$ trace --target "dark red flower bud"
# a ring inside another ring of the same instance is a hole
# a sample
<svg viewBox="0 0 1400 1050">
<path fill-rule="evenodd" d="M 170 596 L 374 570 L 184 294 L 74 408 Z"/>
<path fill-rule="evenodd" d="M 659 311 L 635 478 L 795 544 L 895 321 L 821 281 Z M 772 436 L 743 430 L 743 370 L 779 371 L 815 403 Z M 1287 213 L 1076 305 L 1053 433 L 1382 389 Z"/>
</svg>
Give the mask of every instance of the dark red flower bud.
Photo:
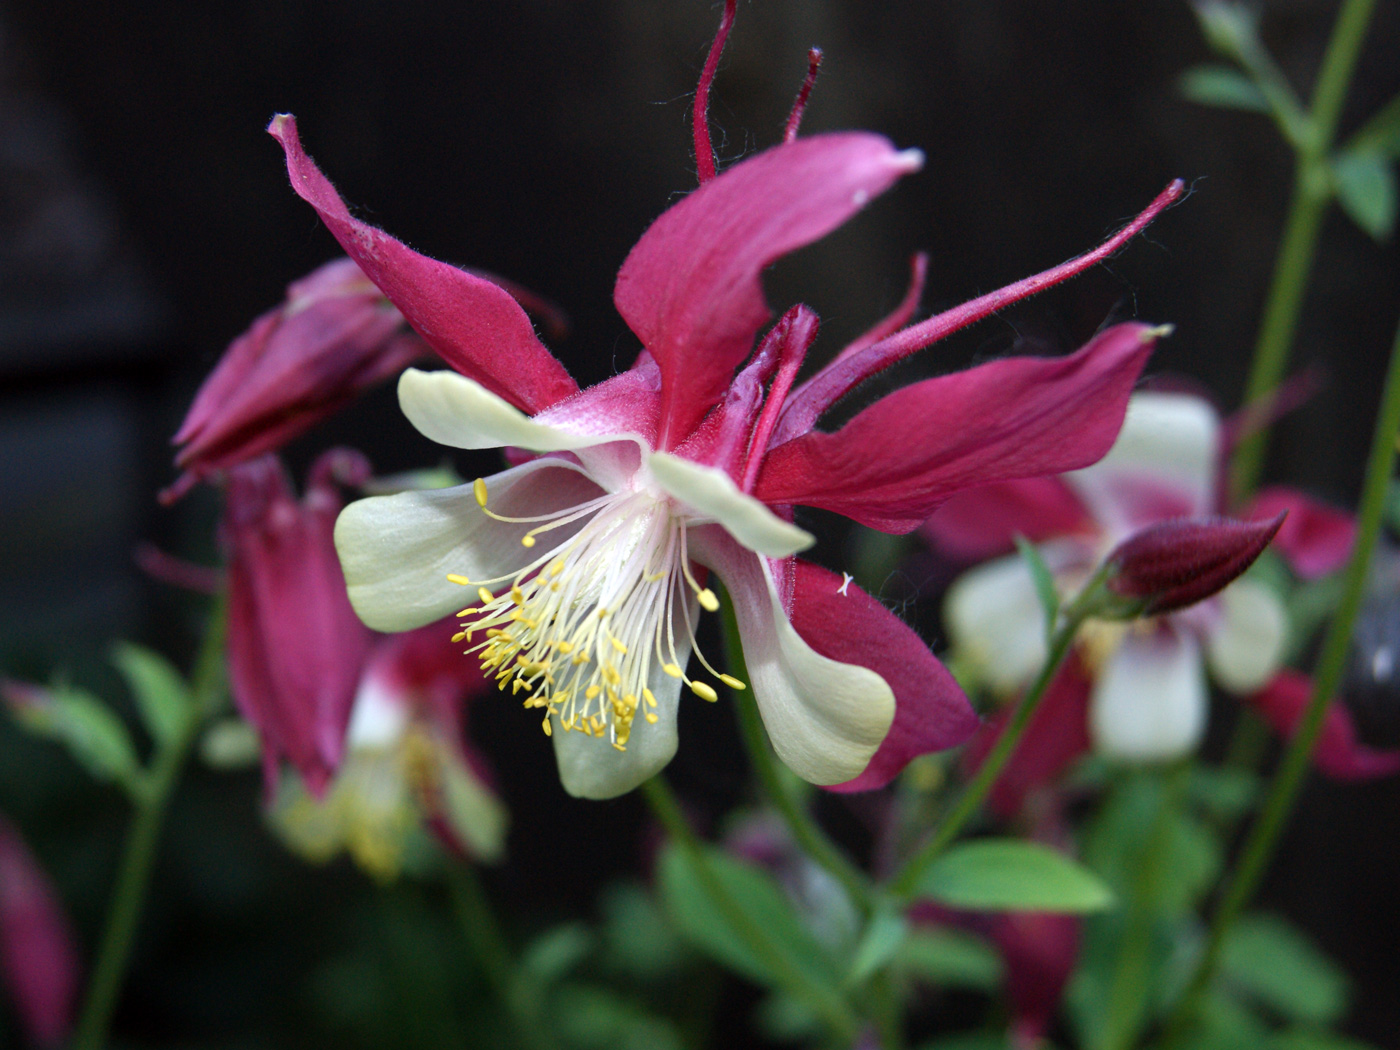
<svg viewBox="0 0 1400 1050">
<path fill-rule="evenodd" d="M 1108 557 L 1110 572 L 1107 589 L 1118 596 L 1146 601 L 1141 614 L 1158 614 L 1181 609 L 1217 593 L 1244 572 L 1271 541 L 1286 517 L 1282 512 L 1271 520 L 1250 522 L 1219 517 L 1175 519 L 1145 527 L 1120 543 Z"/>
</svg>

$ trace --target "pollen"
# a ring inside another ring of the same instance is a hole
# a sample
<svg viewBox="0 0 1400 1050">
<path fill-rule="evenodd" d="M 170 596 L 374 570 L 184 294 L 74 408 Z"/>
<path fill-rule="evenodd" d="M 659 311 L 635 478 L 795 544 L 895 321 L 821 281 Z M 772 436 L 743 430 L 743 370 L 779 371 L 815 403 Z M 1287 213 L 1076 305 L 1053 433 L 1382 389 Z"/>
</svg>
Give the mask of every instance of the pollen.
<svg viewBox="0 0 1400 1050">
<path fill-rule="evenodd" d="M 533 517 L 507 517 L 487 508 L 486 482 L 478 478 L 472 489 L 486 516 L 505 525 L 529 527 L 519 543 L 530 552 L 528 564 L 508 576 L 474 581 L 481 604 L 462 611 L 475 617 L 453 639 L 469 641 L 467 650 L 503 689 L 525 694 L 524 707 L 544 711 L 543 732 L 552 734 L 555 721 L 562 731 L 583 733 L 625 751 L 636 726 L 659 723 L 659 701 L 650 686 L 659 673 L 678 680 L 706 702 L 718 700 L 714 686 L 687 678 L 683 666 L 692 652 L 712 675 L 731 688 L 744 689 L 742 681 L 715 671 L 696 646 L 694 628 L 696 608 L 713 613 L 721 604 L 713 590 L 700 584 L 690 566 L 687 538 L 688 522 L 667 499 L 640 492 L 607 493 L 572 507 Z M 452 575 L 453 583 L 467 584 L 466 576 Z"/>
</svg>

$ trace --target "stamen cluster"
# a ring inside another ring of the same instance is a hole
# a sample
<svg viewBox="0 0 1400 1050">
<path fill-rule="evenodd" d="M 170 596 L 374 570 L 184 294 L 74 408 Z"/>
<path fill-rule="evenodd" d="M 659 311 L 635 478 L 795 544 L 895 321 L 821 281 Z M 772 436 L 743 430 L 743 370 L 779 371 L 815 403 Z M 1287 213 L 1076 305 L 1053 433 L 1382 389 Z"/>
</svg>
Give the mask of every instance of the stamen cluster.
<svg viewBox="0 0 1400 1050">
<path fill-rule="evenodd" d="M 464 653 L 478 656 L 484 671 L 493 674 L 501 690 L 529 691 L 524 707 L 544 710 L 543 731 L 551 736 L 554 718 L 562 729 L 608 739 L 615 748 L 624 751 L 639 712 L 649 724 L 658 722 L 657 700 L 648 684 L 654 666 L 670 677 L 681 679 L 703 700 L 717 700 L 713 686 L 687 677 L 676 646 L 677 620 L 706 669 L 730 688 L 745 688 L 738 678 L 717 672 L 697 649 L 687 588 L 701 608 L 712 613 L 720 607 L 714 592 L 696 581 L 687 552 L 687 519 L 668 499 L 643 492 L 610 493 L 554 513 L 531 518 L 506 517 L 489 509 L 486 483 L 480 478 L 473 484 L 477 502 L 486 515 L 505 524 L 541 522 L 521 538 L 522 546 L 534 550 L 541 535 L 586 518 L 586 523 L 566 540 L 540 554 L 512 576 L 478 582 L 453 574 L 447 579 L 464 586 L 476 586 L 480 604 L 459 610 L 458 617 L 469 617 L 452 641 L 476 641 Z M 494 593 L 491 586 L 510 585 Z"/>
</svg>

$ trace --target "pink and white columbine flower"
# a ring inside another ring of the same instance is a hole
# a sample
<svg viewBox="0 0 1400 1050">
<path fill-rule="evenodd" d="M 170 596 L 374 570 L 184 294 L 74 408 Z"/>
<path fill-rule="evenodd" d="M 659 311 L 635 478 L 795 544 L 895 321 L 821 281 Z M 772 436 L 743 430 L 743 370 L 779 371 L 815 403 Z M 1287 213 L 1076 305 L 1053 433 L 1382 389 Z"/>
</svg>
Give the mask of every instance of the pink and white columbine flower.
<svg viewBox="0 0 1400 1050">
<path fill-rule="evenodd" d="M 1008 548 L 1018 532 L 1035 542 L 1066 594 L 1077 590 L 1105 557 L 1178 544 L 1209 550 L 1222 545 L 1233 549 L 1245 537 L 1248 557 L 1221 578 L 1241 572 L 1276 529 L 1276 546 L 1302 574 L 1315 574 L 1337 567 L 1351 544 L 1346 519 L 1286 490 L 1270 490 L 1244 514 L 1257 523 L 1228 523 L 1216 518 L 1224 432 L 1215 410 L 1199 397 L 1175 393 L 1135 394 L 1114 448 L 1098 464 L 1064 476 L 990 486 L 952 500 L 924 527 L 924 535 L 947 552 L 974 556 Z M 1230 584 L 1216 596 L 1179 610 L 1169 600 L 1165 614 L 1129 623 L 1090 622 L 1081 635 L 1079 656 L 1062 673 L 1054 704 L 1067 710 L 1088 690 L 1091 737 L 1102 752 L 1128 759 L 1171 759 L 1193 750 L 1205 728 L 1207 709 L 1205 670 L 1226 690 L 1242 697 L 1255 693 L 1278 672 L 1288 629 L 1284 608 L 1271 589 L 1246 577 Z M 1015 555 L 990 561 L 964 574 L 948 591 L 945 619 L 955 648 L 993 692 L 1012 695 L 1029 683 L 1045 659 L 1044 620 L 1027 563 Z M 1071 738 L 1061 731 L 1054 753 L 1074 751 Z"/>
<path fill-rule="evenodd" d="M 916 754 L 959 744 L 978 723 L 957 683 L 909 628 L 848 580 L 793 556 L 814 540 L 792 521 L 795 505 L 825 508 L 888 532 L 911 532 L 949 495 L 971 485 L 1091 464 L 1109 448 L 1157 331 L 1141 324 L 1116 325 L 1065 359 L 1008 359 L 906 387 L 874 403 L 832 434 L 814 429 L 821 414 L 865 379 L 960 327 L 1084 269 L 1121 246 L 1182 192 L 1175 182 L 1136 221 L 1093 253 L 914 325 L 922 266 L 903 305 L 803 383 L 794 382 L 818 326 L 810 309 L 795 306 L 753 347 L 769 315 L 759 275 L 775 259 L 825 235 L 922 163 L 922 155 L 865 132 L 796 138 L 796 109 L 784 142 L 714 176 L 703 112 L 715 51 L 697 95 L 696 130 L 702 186 L 659 217 L 633 249 L 619 272 L 613 301 L 644 348 L 631 370 L 583 391 L 537 338 L 520 306 L 493 284 L 423 256 L 355 218 L 301 147 L 292 116 L 277 116 L 268 130 L 283 144 L 294 189 L 315 208 L 341 245 L 455 372 L 406 371 L 399 383 L 400 406 L 422 434 L 450 447 L 524 449 L 532 458 L 470 487 L 363 499 L 343 511 L 335 533 L 352 603 L 367 625 L 401 631 L 434 621 L 475 596 L 457 640 L 544 718 L 566 791 L 602 799 L 628 791 L 666 765 L 676 748 L 676 708 L 682 688 L 713 701 L 715 686 L 687 673 L 699 613 L 719 607 L 705 571 L 720 576 L 733 602 L 751 684 L 721 673 L 696 651 L 709 676 L 733 689 L 751 687 L 778 755 L 811 783 L 854 789 L 882 786 Z"/>
</svg>

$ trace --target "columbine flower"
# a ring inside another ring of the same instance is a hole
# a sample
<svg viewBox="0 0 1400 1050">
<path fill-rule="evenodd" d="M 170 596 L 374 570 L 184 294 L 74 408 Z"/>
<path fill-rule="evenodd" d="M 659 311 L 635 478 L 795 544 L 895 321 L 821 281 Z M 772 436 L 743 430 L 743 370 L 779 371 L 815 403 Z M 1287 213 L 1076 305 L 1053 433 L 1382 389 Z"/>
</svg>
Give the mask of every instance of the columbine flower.
<svg viewBox="0 0 1400 1050">
<path fill-rule="evenodd" d="M 568 792 L 597 799 L 626 792 L 664 766 L 676 749 L 676 707 L 682 688 L 714 701 L 716 686 L 687 672 L 698 614 L 719 607 L 705 571 L 720 576 L 734 604 L 751 683 L 743 683 L 696 656 L 712 679 L 734 689 L 752 688 L 777 754 L 798 774 L 817 784 L 866 789 L 884 784 L 915 754 L 959 743 L 977 726 L 967 699 L 913 631 L 847 580 L 793 556 L 813 540 L 791 521 L 796 504 L 824 508 L 891 532 L 911 531 L 945 498 L 968 485 L 1086 466 L 1108 449 L 1156 331 L 1140 324 L 1118 325 L 1069 358 L 1006 360 L 906 387 L 866 408 L 833 434 L 813 429 L 822 413 L 866 378 L 948 333 L 1091 265 L 1124 243 L 1182 191 L 1175 183 L 1133 224 L 1093 253 L 913 326 L 921 269 L 906 303 L 801 385 L 794 380 L 818 327 L 811 310 L 795 306 L 753 347 L 768 316 L 759 275 L 773 260 L 826 234 L 923 162 L 872 133 L 842 133 L 797 139 L 795 118 L 785 142 L 714 175 L 701 156 L 702 187 L 661 215 L 632 250 L 618 275 L 614 303 L 644 348 L 632 369 L 583 392 L 540 342 L 517 304 L 492 284 L 420 255 L 354 217 L 300 146 L 293 119 L 283 114 L 268 129 L 284 146 L 291 180 L 347 251 L 455 372 L 406 371 L 399 384 L 401 407 L 420 432 L 449 447 L 523 449 L 535 458 L 462 489 L 368 499 L 346 508 L 335 530 L 352 602 L 366 623 L 380 630 L 412 629 L 470 602 L 458 641 L 543 718 Z M 707 134 L 697 101 L 696 142 Z"/>
<path fill-rule="evenodd" d="M 1287 626 L 1283 607 L 1270 589 L 1247 578 L 1232 583 L 1212 599 L 1180 609 L 1204 594 L 1193 573 L 1181 571 L 1193 560 L 1215 589 L 1245 567 L 1276 529 L 1276 545 L 1300 574 L 1331 570 L 1343 559 L 1351 538 L 1336 516 L 1295 493 L 1273 489 L 1245 512 L 1246 522 L 1227 523 L 1215 518 L 1223 443 L 1220 421 L 1206 401 L 1182 393 L 1135 394 L 1116 445 L 1100 463 L 1069 475 L 986 487 L 953 500 L 927 523 L 923 534 L 943 549 L 964 554 L 990 553 L 1019 533 L 1040 544 L 1040 552 L 1066 593 L 1076 590 L 1105 556 L 1132 569 L 1122 587 L 1152 594 L 1153 611 L 1168 613 L 1129 624 L 1092 622 L 1082 631 L 1078 654 L 1065 669 L 1054 699 L 1062 717 L 1088 693 L 1093 741 L 1106 753 L 1132 759 L 1168 759 L 1192 750 L 1204 730 L 1207 707 L 1204 667 L 1224 689 L 1243 697 L 1257 692 L 1279 669 Z M 1044 622 L 1029 569 L 1020 557 L 1010 556 L 977 567 L 955 582 L 947 598 L 947 624 L 955 645 L 992 690 L 1009 696 L 1025 686 L 1045 659 Z M 1075 753 L 1071 733 L 1060 732 L 1044 762 L 1055 766 Z M 1041 711 L 1028 731 L 1049 723 L 1050 715 Z M 1155 557 L 1162 564 L 1155 574 L 1146 563 Z"/>
<path fill-rule="evenodd" d="M 313 792 L 320 794 L 342 759 L 346 727 L 373 636 L 347 603 L 344 579 L 332 541 L 334 523 L 342 505 L 336 483 L 363 483 L 370 467 L 358 454 L 338 449 L 323 455 L 312 468 L 304 500 L 296 501 L 281 463 L 270 454 L 230 470 L 225 494 L 224 537 L 229 549 L 228 657 L 231 693 L 240 713 L 260 733 L 268 787 L 276 784 L 281 761 L 290 761 Z"/>
<path fill-rule="evenodd" d="M 0 960 L 8 989 L 30 1041 L 37 1046 L 59 1046 L 68 1038 L 73 1020 L 80 970 L 74 937 L 60 900 L 50 881 L 17 832 L 6 819 L 0 817 Z"/>
<path fill-rule="evenodd" d="M 350 259 L 341 258 L 324 265 L 288 287 L 285 303 L 259 317 L 228 349 L 202 385 L 172 443 L 182 446 L 175 460 L 183 475 L 160 496 L 163 502 L 174 502 L 201 478 L 276 449 L 340 409 L 370 387 L 394 375 L 429 352 L 420 338 L 407 329 L 400 314 Z"/>
<path fill-rule="evenodd" d="M 487 682 L 478 669 L 443 642 L 454 630 L 450 620 L 399 635 L 377 636 L 361 674 L 346 738 L 346 754 L 322 799 L 316 799 L 295 782 L 288 782 L 268 815 L 287 845 L 314 862 L 324 862 L 346 849 L 367 872 L 385 881 L 398 875 L 413 837 L 425 825 L 455 852 L 487 862 L 501 858 L 508 814 L 489 784 L 491 779 L 484 762 L 466 745 L 463 703 L 487 690 Z"/>
</svg>

